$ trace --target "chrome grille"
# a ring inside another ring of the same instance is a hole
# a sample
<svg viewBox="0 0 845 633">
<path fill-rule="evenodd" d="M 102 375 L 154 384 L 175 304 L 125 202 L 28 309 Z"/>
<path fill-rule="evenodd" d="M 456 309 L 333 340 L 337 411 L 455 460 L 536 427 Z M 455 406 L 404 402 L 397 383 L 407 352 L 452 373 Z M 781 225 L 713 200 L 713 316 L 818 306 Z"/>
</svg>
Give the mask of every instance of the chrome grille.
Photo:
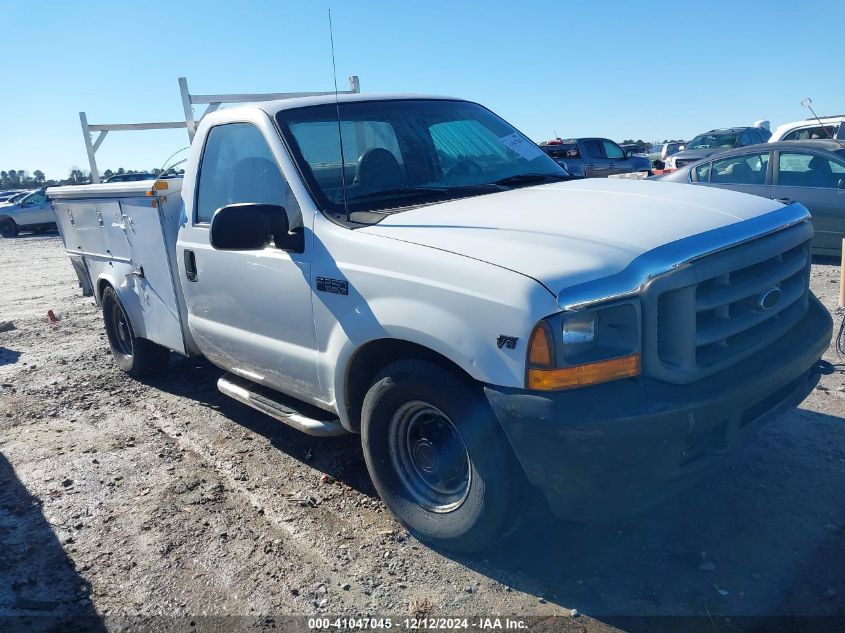
<svg viewBox="0 0 845 633">
<path fill-rule="evenodd" d="M 810 266 L 810 242 L 799 231 L 787 230 L 693 263 L 686 271 L 668 275 L 653 293 L 653 348 L 656 360 L 652 373 L 674 382 L 690 382 L 736 362 L 776 339 L 799 320 L 807 309 Z"/>
</svg>

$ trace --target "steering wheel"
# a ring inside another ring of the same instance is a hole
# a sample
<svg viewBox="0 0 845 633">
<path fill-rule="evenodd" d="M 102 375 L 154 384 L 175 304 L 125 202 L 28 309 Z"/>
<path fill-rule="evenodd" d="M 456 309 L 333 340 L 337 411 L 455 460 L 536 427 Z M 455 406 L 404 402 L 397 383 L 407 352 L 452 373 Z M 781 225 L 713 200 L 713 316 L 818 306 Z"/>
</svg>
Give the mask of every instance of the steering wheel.
<svg viewBox="0 0 845 633">
<path fill-rule="evenodd" d="M 464 177 L 479 176 L 483 174 L 483 168 L 477 163 L 468 159 L 463 159 L 454 166 L 448 173 L 449 177 L 457 176 L 458 177 Z"/>
</svg>

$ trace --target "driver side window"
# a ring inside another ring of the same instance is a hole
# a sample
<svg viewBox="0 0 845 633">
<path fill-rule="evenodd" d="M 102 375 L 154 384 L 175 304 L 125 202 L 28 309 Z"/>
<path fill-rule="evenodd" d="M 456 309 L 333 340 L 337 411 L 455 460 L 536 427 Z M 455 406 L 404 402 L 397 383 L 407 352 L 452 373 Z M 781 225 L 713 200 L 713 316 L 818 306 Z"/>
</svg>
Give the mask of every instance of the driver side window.
<svg viewBox="0 0 845 633">
<path fill-rule="evenodd" d="M 208 134 L 200 166 L 196 205 L 196 223 L 209 223 L 215 211 L 226 205 L 240 203 L 264 203 L 285 206 L 290 212 L 292 204 L 296 208 L 296 203 L 261 132 L 250 123 L 231 123 L 212 128 Z"/>
<path fill-rule="evenodd" d="M 604 139 L 603 144 L 605 155 L 607 159 L 620 159 L 624 158 L 624 151 L 617 144 L 612 142 L 613 141 L 605 140 Z"/>
<path fill-rule="evenodd" d="M 24 204 L 29 205 L 35 205 L 44 203 L 46 200 L 46 194 L 42 191 L 38 191 L 26 197 L 23 201 Z"/>
</svg>

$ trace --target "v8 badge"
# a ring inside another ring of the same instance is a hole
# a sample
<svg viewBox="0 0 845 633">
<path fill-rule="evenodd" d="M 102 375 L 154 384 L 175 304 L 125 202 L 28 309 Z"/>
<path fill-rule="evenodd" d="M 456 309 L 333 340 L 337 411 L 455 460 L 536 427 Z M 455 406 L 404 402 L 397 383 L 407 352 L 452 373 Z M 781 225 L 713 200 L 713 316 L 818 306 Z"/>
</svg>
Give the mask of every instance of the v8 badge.
<svg viewBox="0 0 845 633">
<path fill-rule="evenodd" d="M 507 336 L 505 335 L 500 335 L 497 339 L 497 347 L 500 349 L 515 349 L 516 344 L 518 337 Z"/>
</svg>

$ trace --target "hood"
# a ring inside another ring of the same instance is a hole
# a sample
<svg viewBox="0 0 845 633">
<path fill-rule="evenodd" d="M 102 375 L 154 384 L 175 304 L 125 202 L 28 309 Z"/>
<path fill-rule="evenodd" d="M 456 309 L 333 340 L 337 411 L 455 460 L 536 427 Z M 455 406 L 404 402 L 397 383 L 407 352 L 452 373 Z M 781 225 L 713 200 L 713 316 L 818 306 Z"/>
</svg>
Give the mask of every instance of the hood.
<svg viewBox="0 0 845 633">
<path fill-rule="evenodd" d="M 686 160 L 696 160 L 707 157 L 711 155 L 729 150 L 730 148 L 718 147 L 720 148 L 694 149 L 684 150 L 671 155 L 672 158 Z"/>
<path fill-rule="evenodd" d="M 390 215 L 378 224 L 359 229 L 365 233 L 431 247 L 479 260 L 526 275 L 543 284 L 556 296 L 563 288 L 620 272 L 638 256 L 665 244 L 761 215 L 783 206 L 768 199 L 721 189 L 683 184 L 619 179 L 587 179 L 518 189 L 431 205 Z"/>
</svg>

